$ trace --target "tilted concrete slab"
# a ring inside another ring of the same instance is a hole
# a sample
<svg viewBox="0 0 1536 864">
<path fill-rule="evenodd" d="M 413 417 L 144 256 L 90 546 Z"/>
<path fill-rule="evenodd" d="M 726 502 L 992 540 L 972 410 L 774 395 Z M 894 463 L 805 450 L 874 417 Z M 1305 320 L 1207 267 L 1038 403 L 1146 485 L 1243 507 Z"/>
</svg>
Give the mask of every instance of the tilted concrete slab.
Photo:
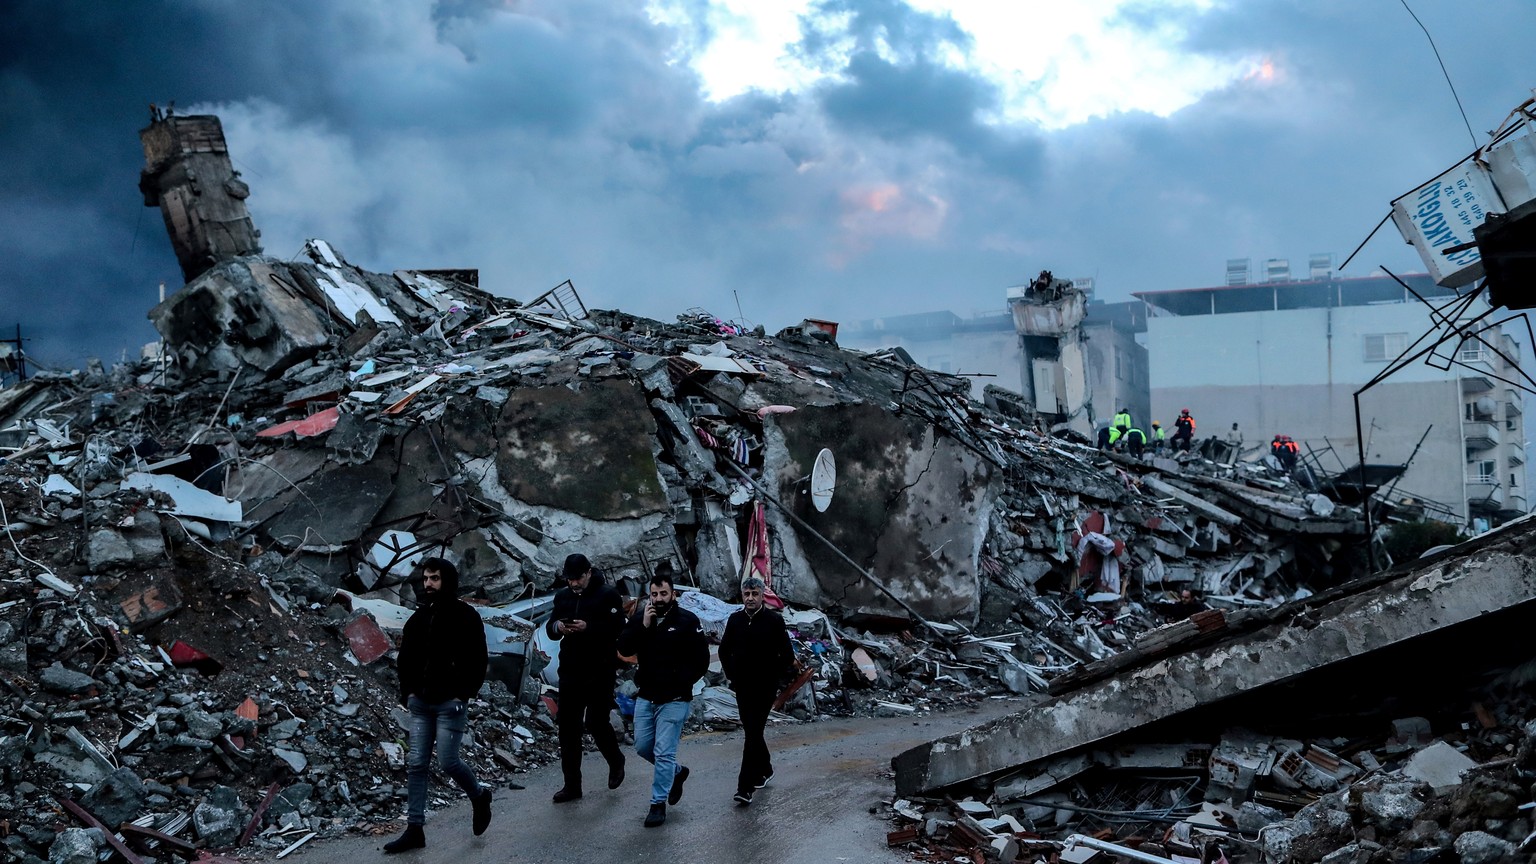
<svg viewBox="0 0 1536 864">
<path fill-rule="evenodd" d="M 1324 604 L 1295 603 L 1294 617 L 1197 652 L 1164 658 L 998 720 L 912 748 L 893 759 L 898 795 L 915 795 L 1004 770 L 1026 767 L 1034 762 L 1108 740 L 1158 721 L 1168 720 L 1259 689 L 1289 683 L 1348 659 L 1426 638 L 1484 615 L 1536 605 L 1536 532 L 1527 529 L 1481 544 L 1473 551 L 1447 557 Z"/>
</svg>

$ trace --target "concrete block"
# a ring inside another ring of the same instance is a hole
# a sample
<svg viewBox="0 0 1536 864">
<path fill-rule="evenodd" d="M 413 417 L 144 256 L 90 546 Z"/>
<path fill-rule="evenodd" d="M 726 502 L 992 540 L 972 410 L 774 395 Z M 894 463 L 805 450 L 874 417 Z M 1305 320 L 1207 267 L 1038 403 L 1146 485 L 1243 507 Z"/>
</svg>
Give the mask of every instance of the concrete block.
<svg viewBox="0 0 1536 864">
<path fill-rule="evenodd" d="M 56 662 L 43 670 L 39 677 L 43 687 L 51 692 L 67 695 L 75 695 L 85 693 L 94 688 L 99 688 L 100 684 L 89 676 L 79 672 L 65 668 L 60 663 Z"/>
<path fill-rule="evenodd" d="M 67 828 L 59 833 L 49 849 L 49 864 L 97 864 L 97 852 L 106 845 L 103 833 L 98 829 Z"/>
<path fill-rule="evenodd" d="M 1438 742 L 1414 754 L 1403 767 L 1402 773 L 1415 780 L 1426 783 L 1440 796 L 1460 785 L 1462 773 L 1476 766 L 1474 761 L 1445 742 Z"/>
<path fill-rule="evenodd" d="M 108 568 L 130 564 L 134 559 L 134 551 L 122 534 L 113 529 L 101 528 L 92 532 L 87 542 L 86 557 L 87 566 L 93 570 L 99 572 Z"/>
</svg>

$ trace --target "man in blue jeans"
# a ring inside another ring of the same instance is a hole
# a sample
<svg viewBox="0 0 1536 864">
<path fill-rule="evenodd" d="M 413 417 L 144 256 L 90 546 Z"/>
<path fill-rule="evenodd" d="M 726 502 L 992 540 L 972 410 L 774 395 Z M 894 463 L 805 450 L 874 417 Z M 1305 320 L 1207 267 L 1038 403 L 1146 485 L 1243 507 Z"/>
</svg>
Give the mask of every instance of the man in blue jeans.
<svg viewBox="0 0 1536 864">
<path fill-rule="evenodd" d="M 400 837 L 383 845 L 386 855 L 426 847 L 423 829 L 432 753 L 436 744 L 439 768 L 467 794 L 473 803 L 472 829 L 476 836 L 483 834 L 491 819 L 492 790 L 480 786 L 469 767 L 460 759 L 459 749 L 467 718 L 467 703 L 479 690 L 486 674 L 488 654 L 483 624 L 476 610 L 457 598 L 458 574 L 453 564 L 441 558 L 426 558 L 422 563 L 421 605 L 404 626 L 397 659 L 401 702 L 409 708 L 411 719 L 408 761 L 408 797 L 407 828 Z"/>
<path fill-rule="evenodd" d="M 634 718 L 636 754 L 654 765 L 650 808 L 644 822 L 645 827 L 657 827 L 665 822 L 667 804 L 678 804 L 690 769 L 677 763 L 677 749 L 690 709 L 694 685 L 708 671 L 708 641 L 696 615 L 677 605 L 677 595 L 669 576 L 660 572 L 650 579 L 648 602 L 628 621 L 618 640 L 619 653 L 637 658 L 636 684 L 638 688 Z"/>
</svg>

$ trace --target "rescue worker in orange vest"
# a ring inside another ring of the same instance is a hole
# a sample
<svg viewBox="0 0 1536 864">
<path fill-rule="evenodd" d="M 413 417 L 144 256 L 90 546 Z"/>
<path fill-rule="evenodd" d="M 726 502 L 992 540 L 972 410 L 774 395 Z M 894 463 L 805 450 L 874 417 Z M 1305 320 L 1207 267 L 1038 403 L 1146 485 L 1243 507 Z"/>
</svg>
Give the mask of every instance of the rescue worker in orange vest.
<svg viewBox="0 0 1536 864">
<path fill-rule="evenodd" d="M 1287 472 L 1294 470 L 1298 459 L 1299 447 L 1289 436 L 1277 434 L 1271 444 L 1271 453 Z"/>
<path fill-rule="evenodd" d="M 1187 452 L 1190 449 L 1196 424 L 1188 408 L 1184 408 L 1175 422 L 1176 431 L 1173 437 L 1173 449 L 1176 451 L 1181 449 Z"/>
</svg>

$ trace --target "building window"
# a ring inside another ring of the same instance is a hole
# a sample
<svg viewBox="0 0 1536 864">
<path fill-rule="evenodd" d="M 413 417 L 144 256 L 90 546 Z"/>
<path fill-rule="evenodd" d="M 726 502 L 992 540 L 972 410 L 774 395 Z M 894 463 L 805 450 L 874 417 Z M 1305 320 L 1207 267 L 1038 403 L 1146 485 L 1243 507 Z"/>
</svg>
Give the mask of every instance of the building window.
<svg viewBox="0 0 1536 864">
<path fill-rule="evenodd" d="M 1387 362 L 1402 353 L 1407 343 L 1407 333 L 1384 333 L 1382 334 L 1364 334 L 1364 362 Z"/>
<path fill-rule="evenodd" d="M 1126 380 L 1125 360 L 1124 353 L 1117 348 L 1114 350 L 1115 372 L 1115 376 L 1117 380 Z"/>
<path fill-rule="evenodd" d="M 1511 472 L 1510 476 L 1509 485 L 1510 488 L 1518 488 L 1517 478 L 1517 474 L 1515 472 Z"/>
<path fill-rule="evenodd" d="M 1496 476 L 1497 464 L 1495 460 L 1486 460 L 1477 462 L 1472 465 L 1474 469 L 1470 478 L 1471 482 L 1492 484 L 1496 482 Z"/>
<path fill-rule="evenodd" d="M 1461 343 L 1457 355 L 1457 359 L 1462 362 L 1469 362 L 1486 361 L 1490 359 L 1491 353 L 1487 345 L 1475 339 L 1467 339 Z"/>
</svg>

